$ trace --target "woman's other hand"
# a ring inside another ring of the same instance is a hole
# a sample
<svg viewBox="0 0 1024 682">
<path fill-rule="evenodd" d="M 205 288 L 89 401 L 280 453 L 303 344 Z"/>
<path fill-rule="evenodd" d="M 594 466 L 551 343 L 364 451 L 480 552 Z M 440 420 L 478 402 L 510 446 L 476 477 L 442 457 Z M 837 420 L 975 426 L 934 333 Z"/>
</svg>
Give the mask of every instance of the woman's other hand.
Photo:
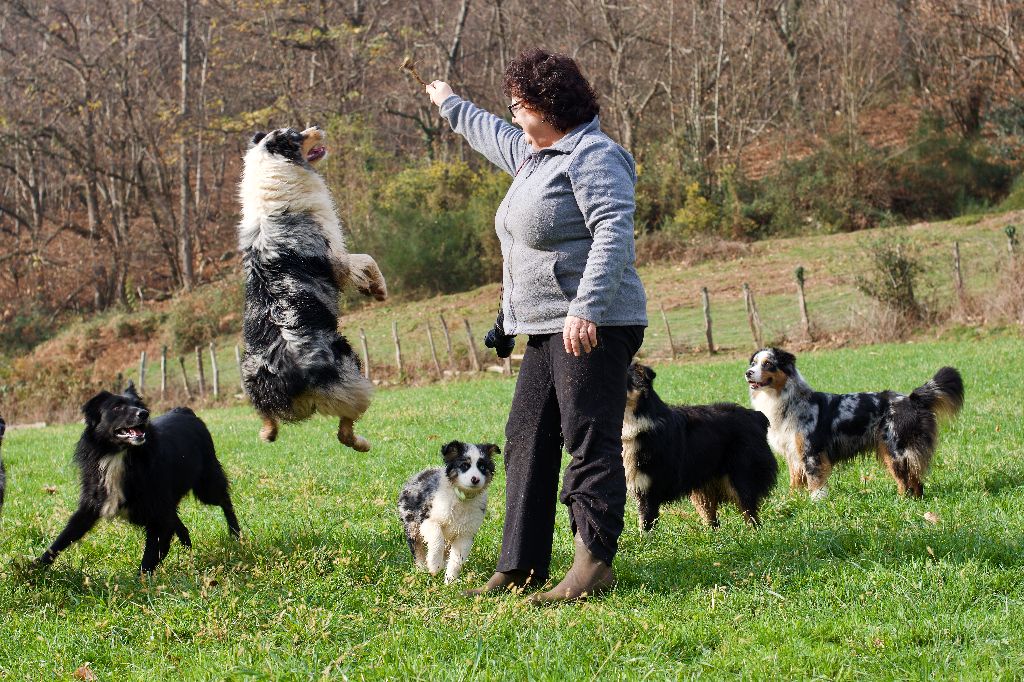
<svg viewBox="0 0 1024 682">
<path fill-rule="evenodd" d="M 433 104 L 439 106 L 443 103 L 445 99 L 454 93 L 451 87 L 444 81 L 436 80 L 425 86 L 425 91 L 430 97 Z"/>
<path fill-rule="evenodd" d="M 584 353 L 590 353 L 592 349 L 598 347 L 597 326 L 592 321 L 570 315 L 566 317 L 563 332 L 563 343 L 565 351 L 579 357 L 581 349 Z"/>
</svg>

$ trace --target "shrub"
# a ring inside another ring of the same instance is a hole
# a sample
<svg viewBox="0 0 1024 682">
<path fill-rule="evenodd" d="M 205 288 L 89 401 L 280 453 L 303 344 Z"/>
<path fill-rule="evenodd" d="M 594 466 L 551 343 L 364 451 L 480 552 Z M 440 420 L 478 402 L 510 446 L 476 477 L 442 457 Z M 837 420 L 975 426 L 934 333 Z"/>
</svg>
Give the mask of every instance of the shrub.
<svg viewBox="0 0 1024 682">
<path fill-rule="evenodd" d="M 784 162 L 777 173 L 758 182 L 753 189 L 754 199 L 744 210 L 744 215 L 754 223 L 762 234 L 790 234 L 811 231 L 850 231 L 873 227 L 885 222 L 889 210 L 888 183 L 883 157 L 880 152 L 866 145 L 845 139 L 831 139 L 824 147 L 804 159 Z"/>
<path fill-rule="evenodd" d="M 177 353 L 184 353 L 192 350 L 197 346 L 204 346 L 222 334 L 241 331 L 241 321 L 237 316 L 238 312 L 244 309 L 244 280 L 239 277 L 232 277 L 227 280 L 201 288 L 190 294 L 179 297 L 175 302 L 168 317 L 168 325 L 170 333 L 170 343 Z M 237 320 L 234 329 L 226 328 L 221 324 L 224 319 Z"/>
<path fill-rule="evenodd" d="M 915 294 L 915 288 L 918 278 L 924 271 L 916 249 L 905 236 L 867 240 L 861 243 L 867 259 L 864 275 L 858 275 L 856 283 L 858 289 L 887 308 L 909 319 L 918 320 L 922 318 L 924 311 Z"/>
<path fill-rule="evenodd" d="M 970 211 L 979 210 L 998 203 L 1009 191 L 1012 178 L 1011 168 L 996 158 L 983 141 L 966 139 L 945 132 L 940 122 L 926 122 L 918 133 L 917 138 L 906 153 L 892 158 L 888 163 L 887 175 L 891 180 L 891 206 L 893 211 L 904 218 L 913 220 L 922 219 L 949 218 Z"/>
<path fill-rule="evenodd" d="M 674 234 L 687 237 L 716 234 L 721 220 L 720 208 L 710 200 L 702 192 L 699 184 L 695 181 L 688 184 L 685 189 L 686 193 L 685 203 L 675 213 L 667 229 Z"/>
<path fill-rule="evenodd" d="M 487 170 L 476 172 L 462 161 L 438 162 L 401 171 L 385 184 L 374 201 L 372 212 L 372 227 L 360 230 L 354 241 L 376 259 L 389 282 L 389 288 L 406 296 L 416 296 L 460 291 L 500 279 L 501 257 L 499 244 L 494 232 L 494 214 L 509 184 L 509 177 Z"/>
</svg>

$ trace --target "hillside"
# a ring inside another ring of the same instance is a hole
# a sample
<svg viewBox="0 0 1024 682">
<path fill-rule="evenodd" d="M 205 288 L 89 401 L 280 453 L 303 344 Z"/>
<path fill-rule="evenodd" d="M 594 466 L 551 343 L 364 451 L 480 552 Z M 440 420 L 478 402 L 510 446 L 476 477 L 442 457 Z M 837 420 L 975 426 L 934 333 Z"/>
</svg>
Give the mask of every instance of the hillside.
<svg viewBox="0 0 1024 682">
<path fill-rule="evenodd" d="M 862 244 L 867 240 L 904 234 L 919 251 L 925 269 L 920 296 L 933 311 L 947 310 L 955 299 L 952 276 L 952 242 L 959 244 L 969 307 L 954 321 L 981 324 L 997 322 L 976 302 L 988 297 L 1007 266 L 1005 226 L 1024 222 L 1024 210 L 1000 214 L 894 228 L 769 240 L 720 248 L 693 247 L 681 261 L 643 266 L 640 272 L 648 292 L 650 324 L 640 356 L 662 360 L 672 355 L 661 310 L 670 325 L 677 360 L 701 359 L 707 356 L 700 288 L 709 290 L 715 344 L 719 353 L 748 354 L 753 344 L 744 306 L 742 283 L 749 283 L 762 319 L 764 342 L 800 347 L 838 346 L 886 340 L 898 333 L 855 286 L 866 265 Z M 208 344 L 214 341 L 222 391 L 215 402 L 208 389 L 202 403 L 240 401 L 235 353 L 241 323 L 242 289 L 239 271 L 221 281 L 172 300 L 148 304 L 136 311 L 111 313 L 74 324 L 24 357 L 0 359 L 0 412 L 10 421 L 74 419 L 79 401 L 101 387 L 114 386 L 119 375 L 138 381 L 140 355 L 147 352 L 146 392 L 153 403 L 186 401 L 178 357 L 183 357 L 193 392 L 197 393 L 195 347 L 201 345 L 207 384 L 212 380 Z M 431 330 L 443 375 L 472 374 L 464 320 L 469 322 L 480 358 L 499 372 L 495 357 L 482 344 L 482 336 L 493 323 L 500 289 L 496 283 L 468 292 L 415 301 L 401 301 L 401 291 L 390 301 L 348 307 L 341 326 L 355 348 L 361 349 L 360 332 L 365 333 L 372 376 L 377 383 L 425 382 L 437 379 L 426 331 Z M 806 271 L 806 290 L 813 340 L 803 336 L 796 299 L 795 267 L 802 265 Z M 167 390 L 160 401 L 159 359 L 162 346 L 168 346 Z M 399 335 L 403 370 L 398 371 L 392 325 Z M 449 355 L 439 317 L 443 316 L 451 333 L 452 351 Z M 521 353 L 526 337 L 519 337 L 517 351 Z"/>
</svg>

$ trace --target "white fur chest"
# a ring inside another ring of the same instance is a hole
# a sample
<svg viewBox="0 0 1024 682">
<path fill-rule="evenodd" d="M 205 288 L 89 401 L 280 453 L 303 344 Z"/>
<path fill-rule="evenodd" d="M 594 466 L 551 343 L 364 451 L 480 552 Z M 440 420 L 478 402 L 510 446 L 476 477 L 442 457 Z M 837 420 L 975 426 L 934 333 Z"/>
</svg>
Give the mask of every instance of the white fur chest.
<svg viewBox="0 0 1024 682">
<path fill-rule="evenodd" d="M 333 254 L 340 258 L 347 254 L 344 237 L 332 197 L 323 178 L 314 171 L 269 155 L 257 147 L 247 153 L 239 193 L 242 209 L 242 217 L 239 227 L 239 249 L 255 248 L 269 258 L 275 255 L 273 246 L 287 236 L 274 233 L 280 227 L 273 217 L 286 212 L 307 212 L 313 215 Z"/>
<path fill-rule="evenodd" d="M 454 487 L 450 483 L 440 487 L 432 501 L 429 519 L 437 523 L 441 528 L 447 541 L 458 537 L 474 535 L 483 524 L 487 501 L 487 491 L 482 492 L 476 496 L 460 499 Z"/>
<path fill-rule="evenodd" d="M 125 501 L 124 490 L 124 480 L 126 464 L 124 452 L 104 457 L 98 462 L 103 486 L 107 494 L 101 509 L 101 515 L 105 518 L 112 518 L 118 514 Z"/>
<path fill-rule="evenodd" d="M 751 402 L 754 409 L 764 414 L 769 420 L 769 427 L 767 436 L 769 445 L 774 451 L 791 461 L 798 461 L 802 456 L 797 444 L 803 440 L 801 429 L 801 421 L 805 422 L 816 417 L 817 407 L 813 405 L 804 405 L 805 410 L 790 409 L 784 418 L 782 414 L 783 401 L 794 398 L 784 389 L 782 397 L 762 391 L 752 392 Z M 814 411 L 813 415 L 807 414 Z"/>
</svg>

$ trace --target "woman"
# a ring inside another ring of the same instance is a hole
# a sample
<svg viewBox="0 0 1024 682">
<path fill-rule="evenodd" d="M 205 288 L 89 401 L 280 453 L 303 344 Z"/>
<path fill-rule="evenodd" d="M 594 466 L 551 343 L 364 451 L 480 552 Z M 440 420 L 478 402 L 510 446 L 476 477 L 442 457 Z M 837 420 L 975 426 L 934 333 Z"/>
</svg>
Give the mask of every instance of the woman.
<svg viewBox="0 0 1024 682">
<path fill-rule="evenodd" d="M 555 503 L 563 443 L 572 458 L 564 474 L 561 501 L 568 506 L 575 543 L 575 560 L 565 578 L 550 591 L 531 598 L 538 603 L 575 599 L 601 593 L 614 586 L 613 560 L 622 528 L 626 489 L 621 453 L 621 431 L 625 405 L 626 369 L 642 341 L 646 318 L 646 296 L 636 270 L 633 231 L 635 168 L 631 155 L 600 131 L 596 95 L 571 58 L 534 49 L 517 57 L 505 70 L 502 92 L 513 100 L 507 107 L 521 130 L 455 95 L 447 84 L 436 80 L 425 89 L 450 124 L 477 151 L 515 178 L 496 213 L 496 228 L 503 254 L 503 294 L 496 332 L 503 335 L 529 334 L 506 429 L 506 512 L 501 554 L 494 576 L 475 595 L 544 583 L 548 577 L 555 518 Z"/>
</svg>

